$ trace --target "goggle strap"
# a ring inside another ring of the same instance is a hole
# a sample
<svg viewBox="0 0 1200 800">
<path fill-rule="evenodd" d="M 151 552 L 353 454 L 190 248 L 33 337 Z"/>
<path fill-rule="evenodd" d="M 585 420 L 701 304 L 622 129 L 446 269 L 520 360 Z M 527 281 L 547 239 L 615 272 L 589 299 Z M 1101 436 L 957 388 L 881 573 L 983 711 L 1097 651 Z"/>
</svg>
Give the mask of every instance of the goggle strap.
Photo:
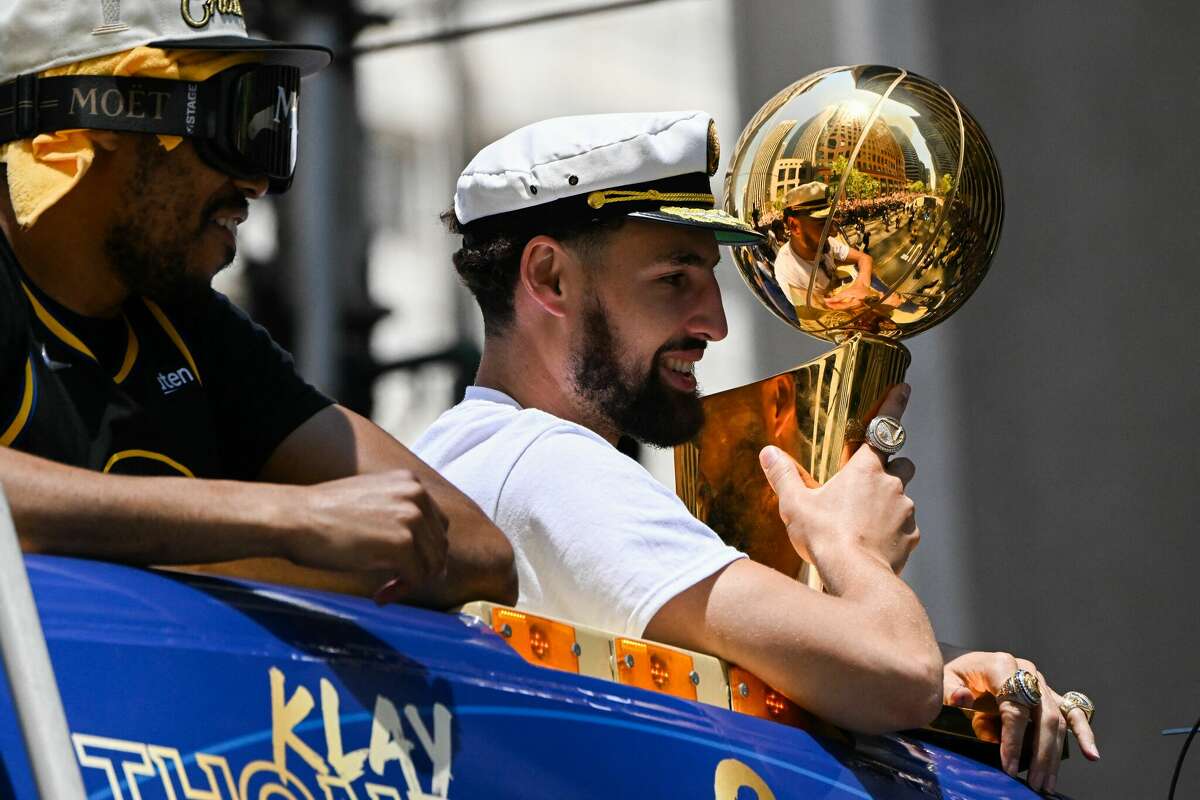
<svg viewBox="0 0 1200 800">
<path fill-rule="evenodd" d="M 146 78 L 99 76 L 63 76 L 47 78 L 20 76 L 15 80 L 0 86 L 0 144 L 60 130 L 90 129 L 185 136 L 210 136 L 214 133 L 210 98 L 214 91 L 204 83 Z"/>
</svg>

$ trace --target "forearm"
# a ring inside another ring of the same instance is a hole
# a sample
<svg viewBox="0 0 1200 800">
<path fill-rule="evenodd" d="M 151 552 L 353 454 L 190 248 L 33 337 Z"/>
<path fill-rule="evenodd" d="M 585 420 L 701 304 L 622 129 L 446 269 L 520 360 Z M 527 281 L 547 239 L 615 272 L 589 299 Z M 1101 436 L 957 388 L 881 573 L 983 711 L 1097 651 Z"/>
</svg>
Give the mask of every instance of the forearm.
<svg viewBox="0 0 1200 800">
<path fill-rule="evenodd" d="M 449 544 L 446 575 L 418 587 L 398 586 L 395 595 L 386 599 L 434 609 L 447 609 L 474 600 L 485 600 L 514 605 L 517 597 L 516 570 L 511 568 L 512 552 L 505 539 L 502 549 L 488 548 L 491 538 L 454 535 L 453 527 L 448 532 Z M 270 582 L 372 598 L 395 576 L 387 571 L 340 571 L 301 566 L 280 558 L 249 558 L 244 560 L 207 564 L 188 564 L 186 570 L 230 577 Z M 506 576 L 496 565 L 508 563 L 510 568 Z"/>
<path fill-rule="evenodd" d="M 649 637 L 716 654 L 749 670 L 806 709 L 837 725 L 864 732 L 888 731 L 923 725 L 935 716 L 941 701 L 941 659 L 926 616 L 910 589 L 885 568 L 876 568 L 866 559 L 845 558 L 844 563 L 825 564 L 854 586 L 845 596 L 815 592 L 776 571 L 748 561 L 736 562 L 713 580 L 707 591 L 696 594 L 690 590 L 672 601 L 646 631 Z M 860 584 L 877 583 L 874 589 Z"/>
<path fill-rule="evenodd" d="M 475 600 L 486 600 L 507 604 L 515 604 L 518 592 L 513 550 L 507 538 L 478 507 L 439 474 L 421 463 L 427 473 L 420 476 L 423 483 L 448 518 L 447 535 L 448 545 L 446 577 L 405 596 L 404 601 L 435 608 L 447 608 Z"/>
<path fill-rule="evenodd" d="M 896 671 L 917 682 L 924 676 L 933 688 L 940 689 L 941 652 L 926 611 L 912 589 L 894 572 L 885 559 L 870 550 L 853 545 L 829 549 L 818 548 L 811 554 L 824 586 L 823 599 L 836 599 L 843 604 L 842 612 L 850 616 L 867 653 L 863 660 L 878 665 L 881 671 Z"/>
<path fill-rule="evenodd" d="M 412 471 L 447 518 L 448 558 L 446 578 L 422 587 L 406 587 L 398 599 L 441 609 L 479 598 L 506 603 L 516 602 L 517 586 L 512 549 L 506 537 L 470 499 L 385 431 L 367 419 L 337 405 L 324 410 L 303 425 L 271 456 L 261 478 L 289 483 L 309 484 L 357 475 L 401 469 Z M 320 457 L 314 457 L 314 449 L 319 449 Z"/>
<path fill-rule="evenodd" d="M 856 280 L 857 285 L 866 289 L 870 289 L 872 285 L 873 267 L 873 257 L 863 253 L 856 263 L 856 269 L 857 273 Z"/>
<path fill-rule="evenodd" d="M 287 489 L 226 481 L 212 481 L 181 478 L 149 478 L 105 475 L 60 464 L 6 448 L 0 448 L 0 481 L 8 497 L 22 546 L 26 551 L 100 558 L 139 564 L 178 564 L 280 555 L 284 542 L 278 512 L 286 502 L 278 493 Z"/>
<path fill-rule="evenodd" d="M 815 612 L 834 624 L 829 627 L 803 634 L 812 638 L 803 645 L 807 659 L 798 651 L 773 653 L 763 679 L 818 715 L 855 730 L 874 733 L 921 726 L 935 717 L 941 704 L 942 660 L 927 614 L 910 588 L 883 564 L 866 555 L 822 559 L 816 568 L 826 581 L 827 593 L 817 596 L 822 609 Z"/>
</svg>

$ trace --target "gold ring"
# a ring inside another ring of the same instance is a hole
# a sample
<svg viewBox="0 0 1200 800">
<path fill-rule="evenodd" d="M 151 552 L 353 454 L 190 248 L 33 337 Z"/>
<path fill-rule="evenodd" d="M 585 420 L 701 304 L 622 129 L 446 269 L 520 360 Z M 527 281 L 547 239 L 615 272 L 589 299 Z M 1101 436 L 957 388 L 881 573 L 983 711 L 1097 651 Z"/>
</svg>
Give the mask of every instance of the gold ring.
<svg viewBox="0 0 1200 800">
<path fill-rule="evenodd" d="M 996 696 L 999 701 L 1007 700 L 1029 708 L 1038 706 L 1041 701 L 1041 691 L 1037 676 L 1028 670 L 1018 668 L 1010 677 L 1005 680 Z"/>
<path fill-rule="evenodd" d="M 1070 711 L 1077 708 L 1082 710 L 1085 714 L 1086 720 L 1090 723 L 1095 712 L 1095 705 L 1087 695 L 1081 692 L 1075 691 L 1068 691 L 1062 697 L 1062 701 L 1059 707 L 1065 718 Z"/>
</svg>

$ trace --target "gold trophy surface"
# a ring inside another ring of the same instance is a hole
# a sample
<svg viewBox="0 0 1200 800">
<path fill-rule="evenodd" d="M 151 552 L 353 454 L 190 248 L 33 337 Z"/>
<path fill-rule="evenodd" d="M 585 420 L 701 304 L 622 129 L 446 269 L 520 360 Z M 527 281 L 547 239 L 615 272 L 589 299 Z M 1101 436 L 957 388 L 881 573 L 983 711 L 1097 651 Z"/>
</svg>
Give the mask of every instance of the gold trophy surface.
<svg viewBox="0 0 1200 800">
<path fill-rule="evenodd" d="M 831 478 L 864 438 L 864 431 L 889 387 L 902 381 L 911 356 L 899 340 L 927 329 L 954 313 L 981 283 L 997 245 L 1003 220 L 1003 196 L 998 166 L 980 126 L 944 87 L 895 66 L 862 65 L 821 70 L 791 85 L 769 100 L 745 127 L 737 143 L 725 184 L 725 209 L 766 235 L 765 244 L 732 248 L 739 271 L 752 292 L 776 316 L 798 330 L 836 345 L 825 355 L 768 379 L 705 397 L 706 424 L 695 439 L 675 449 L 677 491 L 692 513 L 753 559 L 819 587 L 819 579 L 792 548 L 756 455 L 767 443 L 783 447 L 821 483 Z"/>
</svg>

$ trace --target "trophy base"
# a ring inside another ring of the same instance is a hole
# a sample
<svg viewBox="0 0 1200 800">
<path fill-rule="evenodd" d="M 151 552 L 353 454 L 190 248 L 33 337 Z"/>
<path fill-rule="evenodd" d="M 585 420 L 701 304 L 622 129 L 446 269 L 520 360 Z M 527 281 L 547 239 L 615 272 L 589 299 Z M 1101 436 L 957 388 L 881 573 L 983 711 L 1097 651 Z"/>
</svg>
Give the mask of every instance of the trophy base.
<svg viewBox="0 0 1200 800">
<path fill-rule="evenodd" d="M 796 554 L 779 517 L 776 499 L 759 465 L 758 452 L 769 443 L 789 452 L 821 484 L 834 475 L 864 439 L 865 425 L 874 416 L 888 388 L 902 381 L 911 359 L 909 351 L 897 341 L 857 332 L 828 353 L 788 371 L 742 387 L 704 397 L 706 421 L 698 436 L 675 449 L 676 491 L 693 515 L 714 529 L 727 543 L 747 553 L 751 558 L 820 589 L 819 575 Z"/>
</svg>

